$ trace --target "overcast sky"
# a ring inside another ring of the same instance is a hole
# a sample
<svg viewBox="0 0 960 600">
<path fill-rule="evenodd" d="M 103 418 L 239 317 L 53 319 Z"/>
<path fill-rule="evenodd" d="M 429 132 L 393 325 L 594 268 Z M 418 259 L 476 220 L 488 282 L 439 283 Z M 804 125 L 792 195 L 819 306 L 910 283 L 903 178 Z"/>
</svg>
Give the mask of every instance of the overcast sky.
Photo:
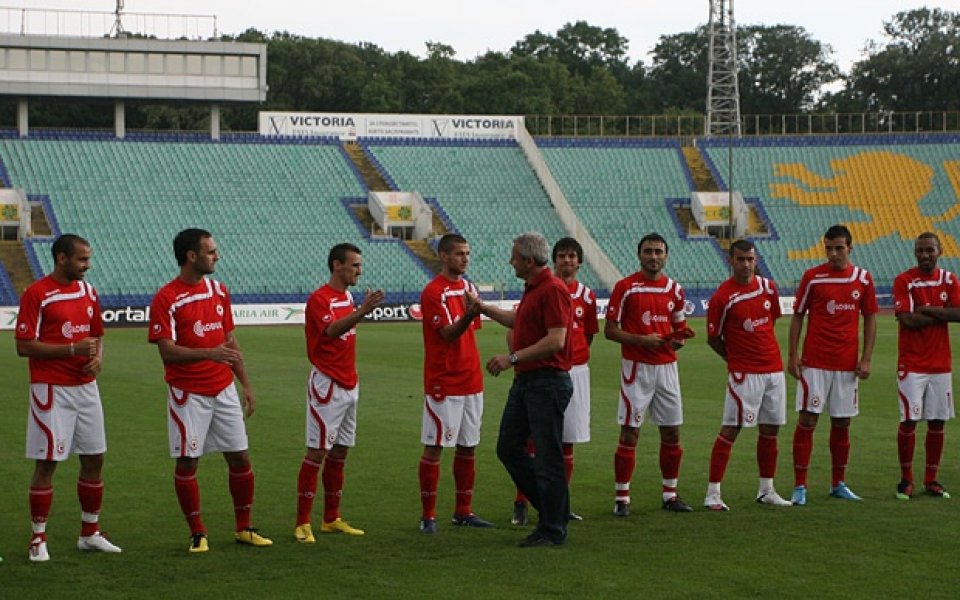
<svg viewBox="0 0 960 600">
<path fill-rule="evenodd" d="M 630 60 L 651 63 L 647 53 L 655 46 L 660 35 L 687 32 L 708 21 L 708 0 L 491 0 L 467 2 L 460 0 L 319 0 L 269 0 L 125 0 L 126 13 L 215 15 L 218 32 L 236 34 L 250 27 L 269 32 L 284 30 L 305 36 L 331 38 L 353 43 L 366 40 L 392 52 L 404 50 L 423 56 L 425 41 L 441 42 L 453 46 L 460 60 L 470 60 L 488 50 L 506 51 L 518 40 L 537 29 L 551 34 L 568 22 L 584 20 L 595 26 L 615 28 L 630 41 Z M 833 47 L 834 57 L 845 72 L 860 56 L 867 39 L 882 40 L 881 24 L 900 10 L 925 6 L 960 12 L 960 0 L 913 1 L 909 0 L 735 0 L 735 19 L 738 24 L 786 24 L 802 26 L 816 39 Z M 108 16 L 81 20 L 76 14 L 28 13 L 31 27 L 44 27 L 49 34 L 73 33 L 81 26 L 99 36 L 101 27 L 109 29 L 112 21 Z M 1 0 L 3 6 L 53 10 L 113 12 L 117 0 Z M 138 19 L 130 15 L 124 22 L 126 29 L 137 32 L 145 27 L 162 38 L 168 30 L 177 36 L 186 22 L 182 19 Z M 19 32 L 20 15 L 0 9 L 0 30 Z M 191 33 L 200 36 L 212 35 L 213 20 L 190 20 Z"/>
</svg>

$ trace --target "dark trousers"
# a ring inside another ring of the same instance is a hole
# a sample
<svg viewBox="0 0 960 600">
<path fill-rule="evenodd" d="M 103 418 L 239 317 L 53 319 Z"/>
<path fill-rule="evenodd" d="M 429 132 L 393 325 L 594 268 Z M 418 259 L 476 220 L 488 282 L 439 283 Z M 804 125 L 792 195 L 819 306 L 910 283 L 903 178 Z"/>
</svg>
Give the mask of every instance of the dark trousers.
<svg viewBox="0 0 960 600">
<path fill-rule="evenodd" d="M 566 527 L 569 516 L 569 495 L 565 477 L 562 444 L 564 413 L 574 390 L 568 372 L 552 369 L 542 369 L 518 374 L 510 390 L 501 421 L 496 453 L 517 487 L 539 512 L 538 531 L 557 543 L 566 539 Z M 527 454 L 527 438 L 532 438 L 536 451 L 534 459 Z"/>
</svg>

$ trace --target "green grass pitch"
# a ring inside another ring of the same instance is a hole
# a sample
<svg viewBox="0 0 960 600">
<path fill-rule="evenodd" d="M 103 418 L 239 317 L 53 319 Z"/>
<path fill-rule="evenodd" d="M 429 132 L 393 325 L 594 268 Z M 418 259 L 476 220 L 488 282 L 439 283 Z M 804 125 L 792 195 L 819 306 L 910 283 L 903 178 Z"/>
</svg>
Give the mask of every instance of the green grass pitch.
<svg viewBox="0 0 960 600">
<path fill-rule="evenodd" d="M 723 487 L 731 512 L 717 515 L 701 509 L 710 450 L 720 423 L 725 367 L 706 347 L 702 319 L 692 323 L 699 334 L 680 355 L 685 408 L 680 493 L 698 511 L 682 515 L 661 512 L 656 431 L 643 428 L 633 486 L 633 515 L 626 519 L 613 518 L 613 455 L 617 438 L 616 412 L 619 354 L 615 344 L 597 338 L 592 361 L 593 442 L 577 447 L 571 504 L 585 521 L 571 524 L 568 545 L 556 549 L 515 547 L 528 531 L 508 525 L 514 489 L 495 455 L 496 431 L 510 378 L 486 378 L 486 428 L 479 448 L 475 511 L 498 524 L 495 530 L 461 530 L 446 524 L 453 502 L 450 451 L 444 454 L 439 506 L 441 532 L 429 538 L 420 534 L 417 474 L 422 396 L 420 331 L 417 324 L 362 324 L 357 333 L 361 392 L 357 446 L 349 456 L 342 508 L 345 519 L 368 532 L 362 539 L 318 534 L 314 546 L 298 545 L 293 538 L 296 478 L 303 452 L 303 395 L 308 369 L 300 327 L 250 327 L 237 331 L 258 400 L 258 410 L 248 424 L 256 482 L 255 523 L 276 545 L 258 550 L 235 544 L 223 458 L 212 454 L 201 461 L 200 484 L 211 549 L 206 555 L 188 555 L 188 531 L 179 511 L 172 485 L 173 461 L 168 457 L 161 362 L 142 329 L 110 330 L 105 339 L 106 359 L 100 383 L 107 419 L 108 441 L 102 526 L 124 550 L 120 555 L 83 555 L 74 548 L 79 529 L 75 457 L 60 466 L 55 481 L 55 499 L 48 528 L 51 562 L 31 565 L 25 555 L 30 534 L 26 492 L 33 463 L 22 457 L 28 389 L 26 360 L 16 357 L 11 331 L 0 334 L 0 407 L 0 514 L 4 526 L 0 541 L 0 598 L 57 597 L 135 598 L 338 597 L 417 598 L 640 597 L 669 598 L 954 597 L 960 587 L 960 463 L 955 425 L 949 425 L 940 479 L 957 497 L 948 501 L 920 496 L 907 503 L 893 499 L 898 472 L 895 438 L 898 417 L 895 383 L 896 328 L 891 317 L 882 317 L 872 377 L 861 386 L 861 416 L 854 421 L 848 483 L 865 501 L 855 504 L 828 498 L 829 466 L 826 418 L 816 432 L 808 507 L 779 509 L 756 504 L 755 430 L 746 430 L 737 442 Z M 788 376 L 788 424 L 781 432 L 778 489 L 786 497 L 792 488 L 793 382 Z M 504 347 L 504 329 L 489 323 L 479 333 L 483 360 Z M 920 427 L 914 469 L 923 473 L 923 431 Z M 782 343 L 789 319 L 778 324 Z M 318 498 L 314 519 L 317 526 L 322 499 Z"/>
</svg>

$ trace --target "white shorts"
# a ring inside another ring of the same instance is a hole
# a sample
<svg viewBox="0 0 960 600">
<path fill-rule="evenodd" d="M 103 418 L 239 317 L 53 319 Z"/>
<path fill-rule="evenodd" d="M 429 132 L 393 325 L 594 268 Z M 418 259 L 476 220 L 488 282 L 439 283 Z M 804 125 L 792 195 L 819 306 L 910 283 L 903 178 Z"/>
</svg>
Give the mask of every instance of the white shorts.
<svg viewBox="0 0 960 600">
<path fill-rule="evenodd" d="M 458 396 L 447 396 L 438 398 L 426 394 L 422 419 L 421 442 L 427 446 L 451 447 L 455 446 L 474 447 L 479 444 L 481 425 L 484 403 L 483 393 Z"/>
<path fill-rule="evenodd" d="M 28 416 L 26 442 L 26 458 L 49 461 L 65 461 L 71 453 L 82 455 L 98 455 L 106 452 L 106 443 L 103 413 L 96 381 L 76 386 L 61 386 L 43 383 L 30 384 L 30 410 Z"/>
<path fill-rule="evenodd" d="M 569 372 L 573 386 L 573 394 L 564 414 L 564 427 L 562 439 L 563 444 L 585 443 L 590 441 L 590 373 L 588 364 L 574 365 Z"/>
<path fill-rule="evenodd" d="M 946 373 L 928 374 L 907 372 L 898 372 L 898 390 L 901 422 L 909 420 L 948 420 L 954 418 L 955 414 L 952 396 L 952 373 Z"/>
<path fill-rule="evenodd" d="M 168 434 L 170 454 L 174 458 L 197 458 L 207 453 L 218 452 L 240 452 L 248 449 L 248 442 L 245 427 L 242 407 L 235 385 L 232 383 L 215 396 L 209 396 L 190 393 L 168 385 Z"/>
<path fill-rule="evenodd" d="M 676 362 L 659 365 L 653 365 L 622 358 L 621 363 L 621 386 L 620 393 L 621 399 L 618 412 L 618 423 L 622 426 L 637 428 L 641 426 L 648 411 L 651 423 L 658 426 L 679 426 L 683 423 L 680 387 Z"/>
<path fill-rule="evenodd" d="M 829 408 L 829 415 L 834 418 L 848 418 L 859 415 L 858 386 L 859 380 L 854 371 L 837 371 L 803 367 L 801 371 L 801 376 L 796 389 L 796 410 L 819 414 L 823 412 L 825 406 Z"/>
<path fill-rule="evenodd" d="M 729 373 L 722 424 L 723 426 L 752 427 L 760 424 L 767 425 L 784 425 L 786 421 L 786 389 L 784 373 L 780 372 L 757 374 Z"/>
<path fill-rule="evenodd" d="M 308 377 L 306 403 L 306 447 L 315 449 L 329 450 L 335 445 L 350 447 L 355 446 L 357 407 L 359 392 L 359 384 L 349 390 L 343 389 L 330 378 L 314 367 Z"/>
</svg>

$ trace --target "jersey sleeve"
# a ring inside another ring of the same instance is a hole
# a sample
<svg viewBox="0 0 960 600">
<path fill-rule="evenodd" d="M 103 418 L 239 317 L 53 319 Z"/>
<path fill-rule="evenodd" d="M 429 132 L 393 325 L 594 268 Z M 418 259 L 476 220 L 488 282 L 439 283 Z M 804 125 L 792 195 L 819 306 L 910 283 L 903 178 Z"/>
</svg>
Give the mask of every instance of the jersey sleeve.
<svg viewBox="0 0 960 600">
<path fill-rule="evenodd" d="M 584 317 L 584 334 L 588 336 L 596 335 L 599 331 L 597 312 L 597 305 L 595 292 L 588 288 L 584 295 L 584 302 L 585 306 Z"/>
<path fill-rule="evenodd" d="M 150 320 L 148 338 L 148 342 L 155 343 L 163 339 L 174 339 L 174 333 L 170 317 L 169 316 L 170 303 L 162 288 L 154 297 L 151 304 L 150 313 Z"/>
<path fill-rule="evenodd" d="M 809 302 L 808 291 L 813 271 L 812 269 L 809 269 L 803 273 L 800 283 L 797 288 L 795 294 L 795 300 L 793 310 L 795 314 L 801 315 L 805 315 L 809 308 Z"/>
<path fill-rule="evenodd" d="M 775 282 L 769 279 L 767 281 L 769 285 L 771 300 L 770 312 L 773 320 L 779 319 L 782 315 L 780 303 L 780 297 Z"/>
<path fill-rule="evenodd" d="M 620 313 L 620 307 L 624 294 L 624 289 L 625 287 L 624 280 L 620 280 L 615 285 L 608 302 L 608 306 L 606 314 L 606 319 L 620 324 L 622 317 Z"/>
<path fill-rule="evenodd" d="M 335 319 L 333 312 L 330 307 L 329 300 L 316 292 L 309 300 L 305 310 L 305 319 L 315 330 L 318 335 L 324 335 L 327 328 Z"/>
<path fill-rule="evenodd" d="M 37 339 L 40 308 L 40 301 L 39 296 L 30 289 L 27 289 L 22 296 L 17 316 L 16 331 L 15 338 L 19 340 L 32 340 Z"/>
<path fill-rule="evenodd" d="M 91 328 L 90 337 L 103 337 L 104 333 L 104 329 L 102 315 L 102 311 L 97 292 L 91 285 L 90 288 L 90 296 L 93 303 L 93 313 L 90 324 Z"/>
<path fill-rule="evenodd" d="M 671 315 L 671 321 L 674 331 L 684 329 L 686 326 L 686 317 L 685 308 L 686 302 L 685 291 L 679 283 L 676 284 L 674 312 Z"/>
<path fill-rule="evenodd" d="M 235 325 L 232 310 L 232 303 L 228 288 L 221 283 L 219 283 L 224 299 L 224 308 L 223 325 L 225 334 L 228 334 L 235 329 Z"/>
<path fill-rule="evenodd" d="M 895 314 L 907 312 L 912 312 L 913 307 L 908 288 L 906 279 L 899 275 L 894 281 L 893 289 L 894 309 Z"/>
<path fill-rule="evenodd" d="M 428 285 L 421 295 L 421 306 L 424 321 L 432 330 L 438 330 L 450 324 L 449 313 L 444 307 L 442 303 L 441 296 L 433 285 Z"/>
<path fill-rule="evenodd" d="M 724 305 L 726 299 L 718 289 L 711 297 L 708 304 L 707 321 L 708 336 L 713 337 L 722 337 L 721 322 Z"/>
<path fill-rule="evenodd" d="M 958 281 L 956 274 L 950 272 L 950 287 L 948 293 L 948 305 L 952 307 L 960 307 L 960 281 Z"/>
</svg>

